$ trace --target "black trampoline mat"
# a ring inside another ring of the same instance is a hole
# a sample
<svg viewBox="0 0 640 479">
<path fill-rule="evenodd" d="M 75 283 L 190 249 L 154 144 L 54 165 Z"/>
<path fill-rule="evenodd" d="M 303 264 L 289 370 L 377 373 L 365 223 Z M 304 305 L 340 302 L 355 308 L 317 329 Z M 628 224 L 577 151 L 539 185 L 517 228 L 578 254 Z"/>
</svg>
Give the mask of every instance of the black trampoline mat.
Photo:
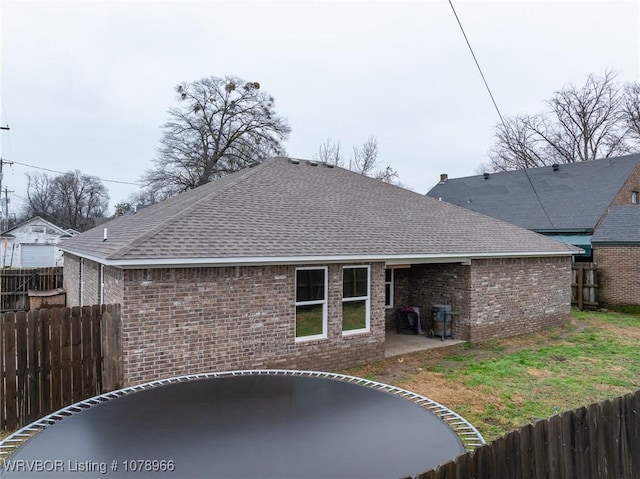
<svg viewBox="0 0 640 479">
<path fill-rule="evenodd" d="M 3 471 L 2 478 L 96 477 L 203 478 L 384 478 L 393 479 L 414 475 L 449 461 L 466 450 L 456 433 L 438 417 L 411 401 L 376 389 L 333 379 L 287 375 L 242 375 L 201 379 L 167 384 L 134 392 L 97 405 L 63 419 L 44 429 L 12 454 L 7 460 L 14 466 L 21 464 L 32 467 L 32 472 Z"/>
</svg>

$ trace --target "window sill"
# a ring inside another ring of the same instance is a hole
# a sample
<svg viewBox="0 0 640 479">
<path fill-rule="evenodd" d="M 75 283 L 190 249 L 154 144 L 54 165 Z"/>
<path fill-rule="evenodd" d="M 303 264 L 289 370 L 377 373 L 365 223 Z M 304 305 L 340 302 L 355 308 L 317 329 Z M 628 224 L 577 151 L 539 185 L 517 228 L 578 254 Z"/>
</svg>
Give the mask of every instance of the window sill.
<svg viewBox="0 0 640 479">
<path fill-rule="evenodd" d="M 319 342 L 324 341 L 328 339 L 326 335 L 317 335 L 315 336 L 311 336 L 297 337 L 295 338 L 295 342 L 296 344 L 300 343 Z"/>
<path fill-rule="evenodd" d="M 342 333 L 342 337 L 344 338 L 348 338 L 358 336 L 366 335 L 371 333 L 370 329 L 358 329 L 360 330 L 356 330 L 344 331 Z"/>
</svg>

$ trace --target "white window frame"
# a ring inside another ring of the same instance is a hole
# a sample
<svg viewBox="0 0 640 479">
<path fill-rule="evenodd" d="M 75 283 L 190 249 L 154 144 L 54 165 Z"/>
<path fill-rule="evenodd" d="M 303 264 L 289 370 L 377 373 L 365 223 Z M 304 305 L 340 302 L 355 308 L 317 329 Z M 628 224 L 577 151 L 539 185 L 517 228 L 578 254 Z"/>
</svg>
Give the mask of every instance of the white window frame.
<svg viewBox="0 0 640 479">
<path fill-rule="evenodd" d="M 346 331 L 342 330 L 342 336 L 348 336 L 358 334 L 366 333 L 370 332 L 370 301 L 371 279 L 371 271 L 369 265 L 351 265 L 347 266 L 343 266 L 342 280 L 344 281 L 344 270 L 349 269 L 359 269 L 366 268 L 367 272 L 367 296 L 344 298 L 344 288 L 343 293 L 342 303 L 360 301 L 365 301 L 365 328 L 350 330 Z M 341 327 L 344 328 L 344 323 Z"/>
<path fill-rule="evenodd" d="M 392 268 L 386 268 L 385 271 L 385 307 L 386 309 L 390 309 L 394 307 L 394 290 L 395 270 Z M 390 303 L 386 305 L 386 286 L 389 285 L 390 287 L 390 296 L 389 294 Z M 389 281 L 386 280 L 386 272 L 387 270 L 391 272 L 391 280 Z"/>
<path fill-rule="evenodd" d="M 295 286 L 294 293 L 297 297 L 297 272 L 303 270 L 324 270 L 324 300 L 302 301 L 295 301 L 294 334 L 295 342 L 304 342 L 328 338 L 327 337 L 328 324 L 328 315 L 327 311 L 328 307 L 328 267 L 324 266 L 316 267 L 297 267 L 295 270 Z M 319 304 L 323 306 L 322 322 L 322 334 L 317 335 L 303 336 L 300 337 L 296 336 L 295 328 L 297 319 L 297 307 L 302 306 L 319 305 Z"/>
<path fill-rule="evenodd" d="M 640 204 L 640 192 L 636 191 L 632 191 L 631 198 L 631 204 Z"/>
</svg>

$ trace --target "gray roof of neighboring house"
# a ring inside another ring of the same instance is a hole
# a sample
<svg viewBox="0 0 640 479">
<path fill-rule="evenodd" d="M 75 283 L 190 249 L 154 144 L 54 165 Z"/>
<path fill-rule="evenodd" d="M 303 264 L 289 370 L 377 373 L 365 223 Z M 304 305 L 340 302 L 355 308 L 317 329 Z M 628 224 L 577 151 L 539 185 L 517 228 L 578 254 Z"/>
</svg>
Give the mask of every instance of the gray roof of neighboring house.
<svg viewBox="0 0 640 479">
<path fill-rule="evenodd" d="M 548 232 L 591 232 L 605 212 L 630 175 L 640 163 L 640 154 L 622 157 L 559 165 L 557 172 L 550 166 L 490 174 L 486 180 L 483 175 L 448 180 L 437 184 L 427 195 L 533 230 Z"/>
<path fill-rule="evenodd" d="M 247 262 L 261 263 L 291 260 L 332 258 L 366 258 L 458 256 L 571 254 L 572 250 L 566 245 L 518 227 L 343 169 L 301 160 L 296 165 L 289 158 L 272 158 L 255 167 L 246 169 L 105 224 L 108 239 L 103 242 L 103 227 L 95 228 L 63 242 L 62 250 L 109 264 L 124 266 L 147 264 L 191 264 Z"/>
<path fill-rule="evenodd" d="M 640 244 L 640 205 L 614 206 L 602 221 L 592 239 L 592 243 L 627 244 Z"/>
</svg>

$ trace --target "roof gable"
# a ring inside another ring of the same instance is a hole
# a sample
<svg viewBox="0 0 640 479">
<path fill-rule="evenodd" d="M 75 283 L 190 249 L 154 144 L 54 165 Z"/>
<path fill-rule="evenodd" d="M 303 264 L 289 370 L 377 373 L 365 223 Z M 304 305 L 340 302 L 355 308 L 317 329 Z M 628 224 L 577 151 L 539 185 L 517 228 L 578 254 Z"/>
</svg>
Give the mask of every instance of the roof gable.
<svg viewBox="0 0 640 479">
<path fill-rule="evenodd" d="M 640 244 L 640 205 L 614 206 L 602 221 L 592 239 L 592 243 L 625 244 Z"/>
<path fill-rule="evenodd" d="M 226 259 L 233 261 L 243 258 L 266 259 L 335 257 L 339 258 L 438 255 L 502 254 L 533 253 L 570 254 L 568 246 L 514 226 L 344 169 L 308 161 L 274 157 L 257 166 L 244 170 L 105 224 L 108 239 L 104 241 L 103 227 L 96 228 L 64 242 L 63 250 L 76 254 L 86 255 L 115 264 L 129 264 L 155 261 L 177 263 L 189 260 Z"/>
<path fill-rule="evenodd" d="M 536 231 L 591 232 L 634 170 L 640 167 L 640 154 L 622 157 L 559 165 L 557 169 L 550 166 L 490 174 L 448 180 L 433 187 L 427 195 Z"/>
<path fill-rule="evenodd" d="M 36 226 L 42 226 L 50 229 L 54 231 L 61 236 L 68 237 L 73 235 L 70 232 L 65 230 L 46 220 L 39 216 L 36 216 L 7 230 L 0 234 L 0 236 L 5 237 L 13 237 L 14 235 L 12 232 L 23 229 L 27 227 Z"/>
</svg>

